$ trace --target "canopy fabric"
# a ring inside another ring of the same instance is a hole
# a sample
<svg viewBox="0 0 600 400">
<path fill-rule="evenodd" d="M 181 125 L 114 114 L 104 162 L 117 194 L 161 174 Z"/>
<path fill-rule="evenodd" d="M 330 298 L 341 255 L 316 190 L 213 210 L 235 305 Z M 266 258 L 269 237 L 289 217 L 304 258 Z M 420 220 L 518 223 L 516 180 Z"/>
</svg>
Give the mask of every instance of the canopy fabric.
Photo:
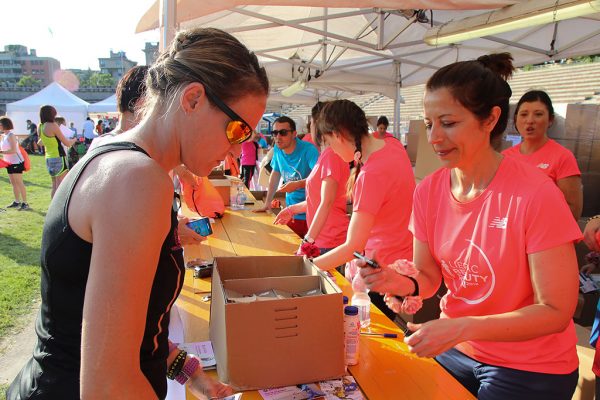
<svg viewBox="0 0 600 400">
<path fill-rule="evenodd" d="M 428 46 L 423 39 L 428 29 L 457 20 L 494 11 L 501 7 L 535 0 L 493 1 L 479 0 L 468 1 L 406 0 L 335 0 L 326 2 L 327 8 L 322 7 L 324 2 L 312 0 L 245 0 L 208 0 L 201 2 L 190 0 L 178 0 L 175 17 L 179 28 L 202 27 L 217 27 L 231 33 L 257 54 L 268 73 L 272 88 L 270 104 L 296 103 L 305 104 L 311 101 L 347 97 L 367 93 L 380 93 L 394 99 L 400 98 L 401 87 L 424 83 L 435 71 L 443 66 L 457 61 L 475 59 L 481 55 L 496 52 L 511 52 L 516 66 L 539 63 L 563 58 L 600 53 L 600 14 L 596 14 L 471 40 L 452 45 Z M 137 30 L 141 31 L 158 27 L 158 0 L 139 21 Z M 286 98 L 280 96 L 281 91 L 299 80 L 308 80 L 305 90 Z"/>
<path fill-rule="evenodd" d="M 39 121 L 39 110 L 42 105 L 51 105 L 55 107 L 59 115 L 65 117 L 68 126 L 72 121 L 78 129 L 82 126 L 87 114 L 88 103 L 70 92 L 58 83 L 54 82 L 35 94 L 20 100 L 6 105 L 7 111 L 7 116 L 12 120 L 15 127 L 15 133 L 26 133 L 26 120 L 30 120 L 37 124 Z"/>
<path fill-rule="evenodd" d="M 105 99 L 95 103 L 90 104 L 88 107 L 88 113 L 118 113 L 117 106 L 116 94 L 113 94 Z"/>
<path fill-rule="evenodd" d="M 321 0 L 252 0 L 251 5 L 278 6 L 290 6 L 313 7 L 321 8 L 325 5 L 330 8 L 346 8 L 350 7 L 371 8 L 407 9 L 432 9 L 443 10 L 496 8 L 519 2 L 516 0 L 512 1 L 502 0 L 329 0 L 325 1 Z M 207 15 L 249 4 L 248 0 L 204 0 L 200 2 L 193 0 L 177 0 L 177 22 L 186 22 Z M 157 0 L 141 18 L 136 28 L 136 33 L 142 32 L 158 28 L 159 1 Z"/>
</svg>

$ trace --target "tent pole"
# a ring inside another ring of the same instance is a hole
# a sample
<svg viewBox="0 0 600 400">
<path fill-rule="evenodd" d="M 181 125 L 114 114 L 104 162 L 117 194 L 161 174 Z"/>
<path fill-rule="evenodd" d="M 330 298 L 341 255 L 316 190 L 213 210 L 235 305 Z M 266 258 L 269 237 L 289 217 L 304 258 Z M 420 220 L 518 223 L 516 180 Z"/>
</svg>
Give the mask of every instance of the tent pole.
<svg viewBox="0 0 600 400">
<path fill-rule="evenodd" d="M 177 26 L 176 11 L 176 0 L 160 0 L 159 7 L 159 22 L 160 28 L 159 51 L 163 51 L 168 48 L 174 37 Z"/>
<path fill-rule="evenodd" d="M 401 93 L 402 80 L 401 73 L 401 63 L 397 61 L 394 62 L 395 74 L 395 85 L 396 89 L 394 105 L 394 112 L 393 135 L 398 139 L 402 140 L 400 129 L 400 105 L 402 100 Z"/>
</svg>

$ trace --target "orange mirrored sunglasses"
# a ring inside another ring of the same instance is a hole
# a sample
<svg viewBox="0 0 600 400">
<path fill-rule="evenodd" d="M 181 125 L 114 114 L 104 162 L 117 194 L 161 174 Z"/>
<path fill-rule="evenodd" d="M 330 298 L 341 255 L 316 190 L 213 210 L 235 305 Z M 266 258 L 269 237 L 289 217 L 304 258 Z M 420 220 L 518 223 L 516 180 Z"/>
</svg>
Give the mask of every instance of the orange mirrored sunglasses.
<svg viewBox="0 0 600 400">
<path fill-rule="evenodd" d="M 204 86 L 206 94 L 210 101 L 214 103 L 218 108 L 228 116 L 232 120 L 227 124 L 226 133 L 228 139 L 231 144 L 239 144 L 249 139 L 254 131 L 243 119 L 205 86 Z"/>
</svg>

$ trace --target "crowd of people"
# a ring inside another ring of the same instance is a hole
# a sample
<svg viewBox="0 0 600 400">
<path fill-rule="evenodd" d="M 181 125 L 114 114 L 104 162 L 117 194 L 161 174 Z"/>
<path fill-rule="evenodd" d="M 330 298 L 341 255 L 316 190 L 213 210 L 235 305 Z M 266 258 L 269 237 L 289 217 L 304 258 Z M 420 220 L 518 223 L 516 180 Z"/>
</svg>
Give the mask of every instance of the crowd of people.
<svg viewBox="0 0 600 400">
<path fill-rule="evenodd" d="M 285 116 L 275 119 L 269 181 L 261 213 L 270 211 L 276 192 L 285 193 L 285 206 L 274 219 L 276 224 L 286 224 L 302 239 L 296 254 L 307 256 L 323 271 L 346 265 L 349 279 L 360 279 L 370 290 L 373 301 L 391 316 L 400 311 L 414 313 L 424 298 L 432 297 L 443 283 L 449 289 L 440 302 L 441 318 L 419 324 L 409 324 L 405 343 L 418 357 L 432 357 L 472 393 L 480 399 L 571 399 L 579 376 L 573 316 L 578 294 L 578 266 L 573 244 L 582 240 L 594 251 L 600 250 L 600 216 L 591 217 L 583 234 L 576 223 L 582 212 L 581 174 L 573 155 L 546 135 L 555 117 L 550 98 L 542 91 L 528 92 L 519 100 L 513 118 L 523 143 L 499 153 L 491 144 L 507 127 L 511 89 L 507 82 L 514 69 L 510 53 L 500 53 L 448 65 L 435 72 L 425 85 L 424 112 L 428 141 L 443 166 L 416 185 L 411 163 L 402 143 L 387 131 L 390 121 L 381 116 L 372 132 L 363 109 L 349 100 L 319 102 L 312 108 L 308 135 L 299 140 L 295 120 Z M 229 395 L 233 389 L 206 376 L 199 361 L 168 341 L 169 312 L 183 285 L 182 244 L 204 240 L 181 224 L 172 176 L 206 176 L 222 162 L 250 188 L 263 138 L 253 130 L 264 113 L 270 84 L 255 55 L 231 35 L 217 29 L 198 28 L 181 32 L 151 67 L 139 67 L 124 76 L 117 89 L 121 123 L 113 133 L 96 140 L 98 129 L 89 119 L 81 130 L 90 151 L 74 166 L 66 164 L 64 148 L 75 142 L 65 134 L 66 125 L 51 105 L 42 107 L 36 133 L 45 150 L 53 197 L 46 218 L 42 241 L 42 304 L 36 328 L 38 339 L 33 355 L 8 389 L 7 399 L 115 397 L 128 392 L 140 398 L 165 398 L 167 377 L 187 385 L 193 393 L 211 398 Z M 22 165 L 11 120 L 3 116 L 1 148 L 15 196 L 13 208 L 27 206 Z M 379 262 L 380 269 L 352 259 L 356 250 Z M 113 203 L 109 213 L 97 211 Z M 600 373 L 600 355 L 593 370 Z"/>
</svg>

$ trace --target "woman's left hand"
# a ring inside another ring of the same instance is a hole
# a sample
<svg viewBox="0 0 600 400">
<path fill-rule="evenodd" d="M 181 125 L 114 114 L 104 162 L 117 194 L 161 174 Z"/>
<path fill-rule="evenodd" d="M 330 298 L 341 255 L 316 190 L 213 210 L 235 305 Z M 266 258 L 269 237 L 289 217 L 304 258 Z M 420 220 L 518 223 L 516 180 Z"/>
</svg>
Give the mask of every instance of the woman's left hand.
<svg viewBox="0 0 600 400">
<path fill-rule="evenodd" d="M 404 342 L 409 346 L 410 351 L 420 357 L 434 357 L 452 348 L 458 344 L 468 340 L 465 335 L 468 331 L 467 320 L 463 318 L 443 318 L 420 324 L 407 323 L 408 329 L 414 333 L 404 338 Z"/>
<path fill-rule="evenodd" d="M 206 237 L 199 235 L 198 233 L 191 229 L 186 225 L 189 221 L 188 217 L 183 217 L 178 220 L 178 234 L 180 241 L 183 245 L 198 244 L 206 240 Z"/>
</svg>

